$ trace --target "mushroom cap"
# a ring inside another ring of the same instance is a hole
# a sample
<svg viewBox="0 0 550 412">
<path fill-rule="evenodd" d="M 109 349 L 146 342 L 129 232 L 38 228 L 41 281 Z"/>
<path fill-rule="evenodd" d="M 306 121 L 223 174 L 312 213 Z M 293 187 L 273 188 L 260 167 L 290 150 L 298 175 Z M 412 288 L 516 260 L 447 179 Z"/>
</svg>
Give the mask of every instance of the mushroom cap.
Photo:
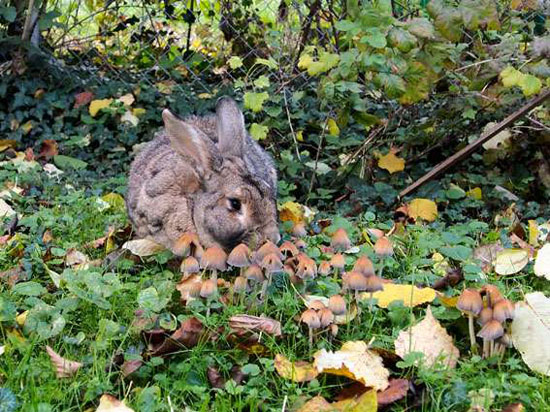
<svg viewBox="0 0 550 412">
<path fill-rule="evenodd" d="M 324 303 L 320 300 L 313 300 L 308 306 L 308 308 L 316 310 L 320 310 L 325 308 L 326 307 Z"/>
<path fill-rule="evenodd" d="M 493 319 L 493 312 L 492 308 L 488 307 L 484 307 L 480 312 L 479 314 L 478 323 L 482 325 L 484 325 L 488 322 Z"/>
<path fill-rule="evenodd" d="M 320 323 L 322 328 L 328 327 L 333 321 L 334 319 L 334 315 L 332 311 L 328 308 L 325 307 L 318 312 L 318 315 L 320 319 Z"/>
<path fill-rule="evenodd" d="M 508 319 L 513 319 L 515 314 L 515 309 L 513 304 L 507 299 L 503 299 L 496 302 L 493 306 L 493 319 L 494 319 L 500 322 L 503 322 Z"/>
<path fill-rule="evenodd" d="M 490 284 L 486 284 L 488 285 L 484 285 L 481 289 L 481 293 L 485 295 L 489 298 L 491 306 L 492 306 L 499 301 L 503 299 L 503 297 L 500 291 L 497 286 Z"/>
<path fill-rule="evenodd" d="M 344 281 L 346 288 L 355 291 L 362 291 L 366 290 L 367 286 L 367 278 L 359 272 L 352 271 L 346 274 Z"/>
<path fill-rule="evenodd" d="M 365 255 L 361 255 L 357 260 L 354 265 L 353 270 L 362 274 L 365 276 L 370 276 L 375 274 L 374 269 L 373 262 Z"/>
<path fill-rule="evenodd" d="M 318 312 L 313 309 L 306 309 L 302 314 L 300 319 L 303 323 L 307 324 L 309 328 L 313 329 L 317 329 L 321 326 L 320 319 L 317 313 Z"/>
<path fill-rule="evenodd" d="M 200 294 L 202 287 L 202 282 L 198 281 L 200 282 L 195 282 L 190 285 L 188 289 L 189 295 L 191 297 L 196 298 L 200 296 Z"/>
<path fill-rule="evenodd" d="M 281 261 L 284 257 L 280 250 L 279 249 L 274 243 L 270 241 L 266 241 L 256 252 L 255 257 L 256 262 L 259 263 L 268 255 L 271 254 L 276 254 Z"/>
<path fill-rule="evenodd" d="M 490 340 L 494 340 L 500 337 L 504 334 L 504 330 L 501 323 L 498 321 L 493 319 L 486 323 L 478 333 L 477 336 L 481 337 L 481 338 Z"/>
<path fill-rule="evenodd" d="M 342 315 L 346 313 L 346 302 L 344 298 L 340 295 L 334 295 L 329 298 L 328 306 L 331 311 L 336 315 Z"/>
<path fill-rule="evenodd" d="M 263 282 L 265 279 L 263 272 L 260 266 L 256 264 L 252 264 L 245 270 L 244 275 L 246 278 L 256 282 Z"/>
<path fill-rule="evenodd" d="M 200 292 L 200 296 L 204 298 L 207 298 L 211 296 L 217 292 L 217 283 L 215 280 L 211 279 L 206 279 L 208 280 L 203 281 Z"/>
<path fill-rule="evenodd" d="M 508 348 L 514 347 L 513 346 L 513 342 L 512 338 L 508 333 L 504 333 L 501 337 L 497 339 L 497 343 L 498 343 Z"/>
<path fill-rule="evenodd" d="M 365 291 L 373 293 L 379 291 L 383 290 L 383 283 L 381 278 L 375 275 L 371 275 L 366 277 L 366 283 L 367 285 Z"/>
<path fill-rule="evenodd" d="M 295 256 L 299 254 L 299 251 L 297 247 L 291 242 L 287 240 L 287 241 L 283 242 L 279 248 L 279 251 L 286 257 L 290 257 Z"/>
<path fill-rule="evenodd" d="M 241 268 L 242 267 L 246 267 L 250 265 L 250 258 L 251 252 L 247 244 L 241 243 L 234 248 L 230 253 L 227 259 L 227 263 L 232 266 Z"/>
<path fill-rule="evenodd" d="M 295 246 L 300 250 L 302 250 L 306 248 L 307 246 L 306 242 L 302 239 L 296 239 L 294 242 Z"/>
<path fill-rule="evenodd" d="M 383 236 L 379 238 L 378 238 L 374 245 L 374 250 L 376 254 L 377 255 L 381 257 L 390 256 L 392 256 L 394 252 L 393 250 L 393 246 L 391 241 L 388 237 L 384 236 Z"/>
<path fill-rule="evenodd" d="M 225 271 L 227 268 L 226 262 L 227 258 L 227 254 L 224 250 L 217 246 L 213 246 L 206 249 L 203 254 L 200 260 L 200 264 L 201 268 L 206 269 Z"/>
<path fill-rule="evenodd" d="M 346 264 L 343 254 L 339 253 L 333 255 L 330 261 L 330 265 L 331 264 L 333 268 L 339 269 L 341 270 L 345 268 L 345 264 Z"/>
<path fill-rule="evenodd" d="M 342 228 L 338 228 L 333 234 L 331 238 L 331 245 L 334 249 L 342 251 L 348 250 L 351 246 L 351 242 L 346 231 Z"/>
<path fill-rule="evenodd" d="M 292 237 L 293 236 L 298 237 L 302 237 L 307 235 L 307 233 L 306 226 L 304 222 L 299 222 L 294 224 L 291 230 Z"/>
<path fill-rule="evenodd" d="M 326 276 L 330 274 L 332 268 L 330 262 L 326 261 L 323 261 L 319 264 L 318 269 L 318 273 L 324 276 Z"/>
<path fill-rule="evenodd" d="M 300 277 L 301 279 L 310 278 L 314 278 L 317 273 L 317 268 L 314 260 L 310 258 L 303 253 L 297 254 L 297 259 L 298 263 L 295 272 L 296 276 Z"/>
<path fill-rule="evenodd" d="M 236 293 L 242 293 L 246 292 L 248 286 L 246 277 L 241 276 L 239 276 L 235 278 L 233 288 Z"/>
<path fill-rule="evenodd" d="M 284 273 L 288 274 L 290 276 L 294 276 L 295 274 L 295 272 L 293 266 L 289 264 L 284 264 L 283 269 Z"/>
<path fill-rule="evenodd" d="M 199 273 L 200 269 L 199 263 L 196 258 L 192 256 L 187 256 L 181 263 L 180 268 L 181 272 L 188 274 L 195 273 Z"/>
<path fill-rule="evenodd" d="M 475 289 L 470 288 L 463 291 L 459 297 L 457 303 L 457 308 L 463 312 L 470 313 L 477 316 L 483 308 L 483 301 L 480 293 Z"/>
<path fill-rule="evenodd" d="M 180 256 L 193 256 L 200 259 L 204 251 L 203 247 L 201 245 L 197 234 L 190 232 L 185 232 L 174 244 L 172 250 L 175 255 Z"/>
<path fill-rule="evenodd" d="M 266 255 L 263 259 L 260 264 L 260 266 L 264 268 L 267 272 L 272 273 L 277 273 L 282 272 L 283 268 L 283 264 L 277 255 L 273 253 Z"/>
</svg>

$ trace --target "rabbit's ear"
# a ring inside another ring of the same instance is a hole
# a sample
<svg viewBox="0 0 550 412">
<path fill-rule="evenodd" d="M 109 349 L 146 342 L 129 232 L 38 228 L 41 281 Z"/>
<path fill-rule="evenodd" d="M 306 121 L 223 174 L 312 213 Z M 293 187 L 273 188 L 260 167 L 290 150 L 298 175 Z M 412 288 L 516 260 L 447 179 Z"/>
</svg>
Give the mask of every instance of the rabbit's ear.
<svg viewBox="0 0 550 412">
<path fill-rule="evenodd" d="M 164 122 L 166 133 L 170 141 L 173 148 L 182 155 L 189 156 L 195 160 L 199 166 L 205 169 L 209 168 L 211 157 L 208 145 L 204 140 L 200 133 L 191 125 L 178 118 L 167 109 L 162 111 L 162 117 Z"/>
<path fill-rule="evenodd" d="M 216 107 L 217 126 L 218 146 L 220 152 L 224 155 L 242 156 L 246 133 L 243 114 L 234 100 L 227 97 L 223 97 L 218 100 Z"/>
</svg>

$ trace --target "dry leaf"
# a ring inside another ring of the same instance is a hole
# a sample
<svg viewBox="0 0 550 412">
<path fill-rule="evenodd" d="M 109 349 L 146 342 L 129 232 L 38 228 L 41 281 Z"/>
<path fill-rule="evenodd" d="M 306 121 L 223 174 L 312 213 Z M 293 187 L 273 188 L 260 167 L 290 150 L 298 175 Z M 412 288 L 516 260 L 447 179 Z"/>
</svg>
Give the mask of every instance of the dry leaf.
<svg viewBox="0 0 550 412">
<path fill-rule="evenodd" d="M 288 221 L 292 221 L 294 224 L 305 223 L 309 222 L 313 217 L 314 213 L 312 210 L 305 206 L 298 203 L 288 201 L 290 202 L 286 202 L 279 207 L 279 217 L 282 222 Z"/>
<path fill-rule="evenodd" d="M 232 330 L 239 332 L 247 332 L 249 331 L 266 333 L 270 335 L 277 336 L 281 336 L 281 326 L 280 322 L 270 318 L 262 316 L 261 317 L 242 314 L 244 315 L 238 315 L 232 316 L 229 320 L 229 325 Z"/>
<path fill-rule="evenodd" d="M 39 158 L 50 158 L 58 154 L 59 154 L 58 149 L 58 145 L 56 141 L 52 139 L 47 139 L 42 142 L 40 151 L 38 157 Z"/>
<path fill-rule="evenodd" d="M 436 364 L 439 359 L 444 358 L 443 362 L 451 368 L 455 368 L 459 355 L 458 349 L 454 346 L 452 337 L 447 332 L 433 316 L 430 307 L 428 307 L 425 318 L 416 325 L 409 329 L 402 330 L 398 336 L 394 343 L 396 353 L 403 358 L 407 354 L 411 352 L 420 352 L 424 354 L 424 361 L 426 366 L 430 367 Z"/>
<path fill-rule="evenodd" d="M 16 140 L 12 139 L 1 139 L 0 142 L 0 152 L 2 152 L 10 148 L 13 149 L 15 148 L 17 143 Z"/>
<path fill-rule="evenodd" d="M 16 212 L 12 209 L 10 205 L 9 205 L 2 199 L 0 199 L 0 219 L 4 218 L 5 217 L 10 217 L 16 214 Z"/>
<path fill-rule="evenodd" d="M 180 350 L 196 346 L 203 332 L 203 324 L 196 317 L 191 317 L 182 322 L 181 326 L 168 337 L 159 343 L 152 343 L 150 346 L 151 356 L 167 355 Z M 148 335 L 145 331 L 144 335 Z"/>
<path fill-rule="evenodd" d="M 297 410 L 297 412 L 333 412 L 336 410 L 332 406 L 326 399 L 321 396 L 316 396 L 308 401 Z"/>
<path fill-rule="evenodd" d="M 404 170 L 405 164 L 405 160 L 396 156 L 394 150 L 390 150 L 389 153 L 379 158 L 378 163 L 379 167 L 386 170 L 391 174 Z"/>
<path fill-rule="evenodd" d="M 412 307 L 420 305 L 424 303 L 431 302 L 436 298 L 436 291 L 431 288 L 419 288 L 413 285 L 407 285 L 388 283 L 384 283 L 383 290 L 373 293 L 372 297 L 378 300 L 377 305 L 382 308 L 387 308 L 392 302 L 402 301 L 404 306 L 408 307 Z M 360 299 L 369 299 L 371 294 L 365 292 L 360 295 Z"/>
<path fill-rule="evenodd" d="M 121 122 L 130 124 L 133 126 L 137 126 L 139 123 L 139 118 L 133 114 L 133 112 L 129 110 L 128 110 L 120 117 Z"/>
<path fill-rule="evenodd" d="M 363 392 L 360 396 L 331 403 L 330 403 L 321 396 L 314 397 L 297 410 L 297 412 L 377 412 L 377 400 L 376 391 L 372 390 Z"/>
<path fill-rule="evenodd" d="M 133 254 L 142 257 L 150 256 L 155 254 L 161 251 L 165 250 L 165 247 L 149 239 L 137 239 L 128 241 L 123 244 L 122 249 L 127 249 Z"/>
<path fill-rule="evenodd" d="M 101 99 L 99 100 L 94 100 L 90 102 L 89 110 L 89 114 L 93 117 L 95 117 L 98 112 L 102 109 L 109 107 L 113 99 Z"/>
<path fill-rule="evenodd" d="M 496 258 L 494 264 L 494 269 L 497 274 L 502 275 L 509 275 L 517 273 L 523 269 L 527 264 L 529 260 L 529 254 L 526 250 L 520 249 L 506 249 L 497 253 Z"/>
<path fill-rule="evenodd" d="M 538 251 L 534 266 L 534 272 L 536 276 L 545 278 L 550 281 L 550 243 L 547 243 Z"/>
<path fill-rule="evenodd" d="M 319 373 L 327 373 L 345 376 L 360 382 L 367 386 L 375 388 L 377 390 L 384 390 L 388 385 L 389 372 L 383 365 L 382 358 L 374 352 L 369 350 L 367 344 L 362 341 L 350 341 L 344 343 L 339 351 L 334 352 L 323 349 L 314 354 L 314 365 Z"/>
<path fill-rule="evenodd" d="M 473 253 L 473 257 L 481 262 L 482 269 L 485 274 L 492 271 L 494 262 L 498 253 L 504 249 L 498 241 L 494 243 L 488 244 L 480 246 L 474 249 Z"/>
<path fill-rule="evenodd" d="M 143 364 L 143 360 L 139 359 L 132 359 L 134 360 L 129 360 L 124 362 L 121 367 L 121 372 L 124 377 L 126 377 L 138 370 L 142 365 Z"/>
<path fill-rule="evenodd" d="M 94 95 L 92 92 L 86 91 L 82 92 L 75 95 L 75 100 L 74 107 L 75 109 L 79 107 L 84 106 L 91 102 L 93 99 Z"/>
<path fill-rule="evenodd" d="M 280 354 L 276 354 L 274 361 L 274 366 L 278 374 L 285 379 L 289 379 L 295 382 L 306 382 L 315 379 L 318 375 L 316 368 L 310 362 L 300 361 L 292 362 L 284 356 Z"/>
<path fill-rule="evenodd" d="M 522 358 L 529 368 L 546 376 L 550 376 L 550 338 L 550 298 L 544 296 L 542 292 L 529 293 L 525 297 L 525 302 L 516 304 L 515 317 L 511 326 L 511 334 L 514 346 L 521 354 Z"/>
<path fill-rule="evenodd" d="M 436 203 L 428 199 L 418 198 L 412 200 L 408 205 L 408 210 L 409 216 L 415 219 L 420 218 L 428 222 L 434 222 L 438 215 L 437 207 Z"/>
<path fill-rule="evenodd" d="M 118 98 L 118 101 L 122 102 L 125 106 L 130 106 L 134 103 L 135 99 L 133 95 L 130 93 L 128 93 Z"/>
<path fill-rule="evenodd" d="M 56 371 L 57 378 L 67 378 L 73 376 L 84 364 L 74 361 L 68 360 L 62 357 L 53 350 L 50 346 L 46 346 L 46 350 Z"/>
<path fill-rule="evenodd" d="M 101 396 L 98 408 L 97 407 L 96 412 L 134 412 L 133 410 L 125 405 L 124 401 L 120 401 L 111 395 L 105 394 Z"/>
<path fill-rule="evenodd" d="M 193 290 L 198 290 L 195 288 L 201 288 L 195 285 L 202 284 L 202 275 L 193 274 L 185 277 L 176 285 L 176 289 L 181 293 L 180 300 L 184 303 L 193 300 L 193 295 L 192 297 Z"/>
<path fill-rule="evenodd" d="M 73 248 L 72 248 L 67 251 L 65 258 L 65 264 L 68 266 L 74 266 L 83 269 L 89 264 L 90 260 L 85 254 Z"/>
<path fill-rule="evenodd" d="M 388 388 L 383 391 L 377 393 L 377 399 L 379 407 L 384 407 L 389 405 L 403 398 L 407 395 L 409 389 L 410 383 L 407 379 L 390 379 Z"/>
</svg>

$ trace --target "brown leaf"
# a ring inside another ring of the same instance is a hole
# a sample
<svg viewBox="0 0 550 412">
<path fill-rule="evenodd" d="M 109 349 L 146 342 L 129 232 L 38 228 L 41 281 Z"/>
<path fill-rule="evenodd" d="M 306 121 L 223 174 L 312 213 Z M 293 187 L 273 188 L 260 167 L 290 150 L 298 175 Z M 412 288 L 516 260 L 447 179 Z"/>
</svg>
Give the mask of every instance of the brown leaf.
<svg viewBox="0 0 550 412">
<path fill-rule="evenodd" d="M 483 272 L 487 273 L 491 271 L 493 267 L 493 263 L 496 258 L 497 254 L 504 249 L 498 241 L 494 243 L 488 244 L 477 247 L 473 252 L 473 257 L 481 262 Z"/>
<path fill-rule="evenodd" d="M 130 375 L 135 372 L 142 366 L 143 362 L 141 359 L 132 359 L 134 360 L 129 360 L 124 362 L 121 367 L 121 371 L 123 376 L 126 377 Z"/>
<path fill-rule="evenodd" d="M 161 343 L 157 345 L 155 343 L 151 348 L 151 356 L 164 356 L 185 348 L 190 348 L 196 346 L 200 338 L 203 331 L 203 325 L 196 317 L 190 317 L 183 322 L 182 325 Z"/>
<path fill-rule="evenodd" d="M 43 233 L 42 240 L 45 244 L 49 243 L 53 240 L 53 236 L 51 230 L 48 229 Z"/>
<path fill-rule="evenodd" d="M 25 161 L 29 161 L 30 162 L 34 160 L 35 160 L 33 149 L 30 147 L 25 150 Z"/>
<path fill-rule="evenodd" d="M 111 395 L 105 394 L 101 396 L 98 408 L 97 407 L 96 412 L 134 412 L 133 410 L 125 405 L 124 401 L 120 401 Z"/>
<path fill-rule="evenodd" d="M 68 360 L 62 357 L 53 350 L 50 346 L 46 346 L 46 350 L 56 371 L 57 378 L 67 378 L 73 376 L 84 364 L 74 361 Z"/>
<path fill-rule="evenodd" d="M 224 387 L 225 385 L 225 380 L 221 375 L 217 369 L 211 366 L 210 365 L 207 369 L 207 376 L 210 383 L 213 388 L 217 388 L 220 389 Z"/>
<path fill-rule="evenodd" d="M 0 281 L 6 282 L 10 288 L 14 286 L 18 282 L 26 280 L 28 276 L 20 263 L 19 265 L 13 268 L 3 272 L 0 272 Z"/>
<path fill-rule="evenodd" d="M 232 316 L 229 321 L 229 324 L 232 330 L 237 331 L 242 331 L 261 332 L 276 336 L 281 336 L 281 323 L 271 318 L 261 316 L 260 317 L 242 314 L 244 315 L 240 315 Z"/>
<path fill-rule="evenodd" d="M 389 387 L 382 391 L 377 393 L 378 405 L 379 407 L 383 407 L 395 402 L 405 397 L 407 394 L 409 387 L 409 381 L 406 379 L 390 379 L 389 383 Z"/>
<path fill-rule="evenodd" d="M 461 268 L 450 268 L 444 277 L 439 279 L 434 282 L 432 288 L 436 290 L 440 290 L 455 286 L 463 280 L 464 278 Z"/>
<path fill-rule="evenodd" d="M 38 158 L 50 158 L 58 154 L 58 145 L 56 141 L 52 139 L 47 139 L 42 142 L 42 143 Z"/>
<path fill-rule="evenodd" d="M 92 92 L 87 91 L 83 92 L 82 92 L 75 95 L 75 99 L 74 108 L 78 108 L 82 106 L 88 105 L 93 99 L 94 95 Z"/>
<path fill-rule="evenodd" d="M 501 412 L 522 412 L 525 410 L 524 406 L 520 403 L 513 403 L 504 407 Z"/>
</svg>

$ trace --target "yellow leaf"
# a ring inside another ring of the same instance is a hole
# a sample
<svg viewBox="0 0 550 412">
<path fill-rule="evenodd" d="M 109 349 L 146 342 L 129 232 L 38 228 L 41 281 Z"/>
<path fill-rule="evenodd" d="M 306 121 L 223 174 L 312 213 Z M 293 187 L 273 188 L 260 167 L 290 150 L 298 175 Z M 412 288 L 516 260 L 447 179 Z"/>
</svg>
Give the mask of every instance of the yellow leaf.
<svg viewBox="0 0 550 412">
<path fill-rule="evenodd" d="M 2 152 L 9 148 L 15 148 L 16 142 L 15 140 L 11 139 L 3 139 L 1 140 L 0 141 L 0 152 Z"/>
<path fill-rule="evenodd" d="M 133 95 L 130 93 L 127 94 L 122 96 L 118 99 L 118 100 L 124 104 L 126 106 L 130 106 L 134 103 L 135 99 Z"/>
<path fill-rule="evenodd" d="M 518 86 L 525 75 L 519 71 L 512 66 L 508 66 L 500 72 L 499 76 L 503 85 L 506 87 Z"/>
<path fill-rule="evenodd" d="M 314 354 L 314 365 L 319 373 L 326 373 L 344 376 L 360 382 L 366 386 L 372 387 L 377 390 L 384 390 L 389 384 L 388 380 L 389 372 L 383 365 L 382 358 L 374 352 L 369 350 L 367 344 L 362 341 L 350 341 L 344 343 L 339 351 L 334 352 L 323 349 Z"/>
<path fill-rule="evenodd" d="M 340 132 L 340 130 L 335 120 L 331 118 L 329 119 L 328 119 L 327 123 L 329 134 L 335 136 L 339 136 Z"/>
<path fill-rule="evenodd" d="M 405 160 L 396 156 L 393 150 L 390 150 L 389 153 L 381 157 L 378 161 L 378 166 L 381 168 L 386 170 L 392 174 L 396 172 L 403 171 L 405 166 Z"/>
<path fill-rule="evenodd" d="M 308 401 L 297 410 L 297 412 L 335 412 L 335 408 L 324 398 L 321 396 L 316 396 Z"/>
<path fill-rule="evenodd" d="M 395 347 L 395 352 L 402 358 L 409 353 L 414 352 L 420 352 L 424 354 L 423 360 L 425 365 L 429 367 L 434 366 L 440 359 L 445 364 L 451 368 L 455 367 L 460 354 L 458 349 L 454 346 L 453 339 L 441 325 L 433 316 L 429 307 L 428 307 L 425 318 L 416 325 L 411 328 L 407 328 L 401 331 L 394 343 Z"/>
<path fill-rule="evenodd" d="M 200 99 L 209 99 L 213 97 L 212 94 L 208 93 L 200 93 L 197 97 Z"/>
<path fill-rule="evenodd" d="M 440 276 L 445 276 L 445 275 L 450 268 L 449 262 L 439 253 L 435 252 L 432 256 L 431 258 L 434 263 L 433 268 L 434 273 Z"/>
<path fill-rule="evenodd" d="M 101 99 L 99 100 L 94 100 L 90 102 L 89 109 L 89 114 L 93 117 L 95 117 L 98 112 L 103 109 L 109 107 L 113 99 Z"/>
<path fill-rule="evenodd" d="M 534 272 L 536 276 L 545 278 L 550 281 L 550 243 L 547 243 L 538 251 L 534 266 Z"/>
<path fill-rule="evenodd" d="M 482 198 L 482 192 L 481 188 L 477 187 L 475 187 L 470 190 L 466 192 L 466 194 L 467 196 L 477 200 L 481 200 Z"/>
<path fill-rule="evenodd" d="M 535 246 L 538 244 L 539 230 L 537 222 L 534 220 L 529 220 L 528 223 L 528 241 L 530 245 Z"/>
<path fill-rule="evenodd" d="M 405 285 L 401 284 L 385 283 L 383 286 L 383 290 L 373 293 L 372 297 L 378 300 L 377 305 L 382 308 L 386 308 L 393 302 L 402 301 L 404 306 L 409 307 L 414 307 L 434 300 L 436 296 L 436 291 L 431 288 L 418 288 L 413 285 Z M 363 292 L 360 296 L 361 299 L 366 299 L 370 298 L 370 293 Z"/>
<path fill-rule="evenodd" d="M 295 382 L 305 382 L 313 380 L 317 377 L 318 373 L 314 366 L 310 363 L 303 361 L 292 362 L 284 356 L 280 354 L 277 354 L 274 361 L 274 366 L 279 375 L 285 379 L 289 379 Z"/>
<path fill-rule="evenodd" d="M 101 199 L 109 204 L 112 208 L 121 210 L 125 208 L 125 203 L 124 199 L 120 194 L 111 192 L 104 195 L 103 195 Z"/>
<path fill-rule="evenodd" d="M 96 412 L 134 412 L 133 410 L 125 405 L 124 401 L 120 401 L 111 395 L 105 394 L 101 396 L 98 408 L 97 407 Z"/>
<path fill-rule="evenodd" d="M 418 198 L 411 201 L 408 206 L 409 216 L 415 219 L 421 218 L 426 221 L 431 222 L 437 218 L 438 214 L 437 207 L 436 203 L 428 199 Z"/>
<path fill-rule="evenodd" d="M 497 253 L 496 258 L 494 264 L 494 269 L 497 274 L 502 275 L 509 275 L 517 273 L 523 269 L 527 264 L 529 260 L 529 255 L 528 251 L 521 249 L 506 249 Z"/>
<path fill-rule="evenodd" d="M 127 249 L 133 254 L 142 257 L 150 256 L 155 254 L 161 251 L 165 250 L 165 247 L 151 240 L 147 239 L 138 239 L 134 240 L 130 240 L 123 244 L 122 249 Z"/>
<path fill-rule="evenodd" d="M 438 292 L 437 296 L 440 302 L 445 306 L 451 308 L 456 308 L 459 296 L 455 296 L 451 297 L 446 296 L 442 293 Z"/>
<path fill-rule="evenodd" d="M 378 409 L 378 405 L 377 392 L 374 390 L 369 390 L 361 395 L 357 398 L 351 398 L 336 402 L 330 405 L 338 411 L 353 412 L 376 412 Z"/>
<path fill-rule="evenodd" d="M 301 204 L 294 202 L 289 201 L 281 205 L 279 209 L 279 216 L 280 220 L 284 222 L 287 221 L 291 221 L 296 224 L 299 223 L 303 223 L 305 220 L 304 208 Z"/>
<path fill-rule="evenodd" d="M 301 69 L 307 69 L 314 61 L 311 55 L 305 54 L 304 54 L 300 56 L 298 63 L 298 67 Z"/>
<path fill-rule="evenodd" d="M 135 108 L 133 109 L 132 110 L 132 114 L 137 117 L 139 117 L 144 114 L 146 113 L 146 109 L 142 108 Z"/>
<path fill-rule="evenodd" d="M 22 125 L 21 124 L 21 128 L 25 134 L 27 134 L 32 130 L 33 126 L 33 125 L 32 121 L 28 121 Z"/>
<path fill-rule="evenodd" d="M 303 132 L 304 131 L 300 130 L 296 132 L 296 140 L 300 142 L 303 142 L 304 141 L 303 136 Z"/>
<path fill-rule="evenodd" d="M 23 326 L 24 326 L 27 316 L 29 311 L 27 310 L 21 313 L 22 314 L 17 315 L 15 319 L 17 324 L 22 327 Z"/>
</svg>

